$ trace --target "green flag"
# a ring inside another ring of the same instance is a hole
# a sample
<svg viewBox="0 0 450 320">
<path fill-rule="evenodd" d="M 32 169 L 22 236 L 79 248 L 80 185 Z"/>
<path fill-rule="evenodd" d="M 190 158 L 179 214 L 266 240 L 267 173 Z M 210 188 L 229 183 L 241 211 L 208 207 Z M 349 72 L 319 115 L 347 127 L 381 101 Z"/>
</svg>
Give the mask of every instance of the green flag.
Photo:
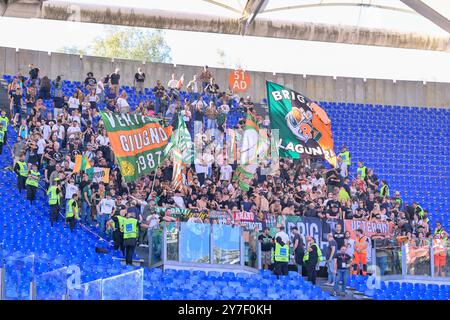
<svg viewBox="0 0 450 320">
<path fill-rule="evenodd" d="M 107 112 L 101 112 L 102 119 L 109 138 L 112 149 L 117 158 L 122 175 L 126 182 L 132 182 L 136 180 L 141 176 L 147 175 L 155 170 L 164 160 L 164 156 L 163 152 L 170 138 L 172 127 L 166 127 L 165 129 L 157 119 L 135 114 L 115 114 Z"/>
<path fill-rule="evenodd" d="M 193 145 L 192 141 L 191 136 L 183 118 L 180 113 L 178 120 L 177 128 L 174 132 L 169 142 L 164 150 L 164 157 L 171 155 L 173 162 L 173 175 L 172 179 L 175 190 L 179 189 L 182 186 L 184 173 L 186 166 L 190 164 L 193 160 L 194 153 L 193 152 Z"/>
<path fill-rule="evenodd" d="M 272 82 L 266 81 L 268 105 L 271 126 L 272 130 L 278 130 L 279 138 L 278 144 L 279 148 L 279 156 L 284 157 L 296 158 L 305 157 L 313 157 L 326 159 L 331 165 L 336 166 L 336 157 L 333 148 L 333 140 L 331 130 L 331 122 L 326 113 L 318 104 L 301 94 L 283 86 Z"/>
</svg>

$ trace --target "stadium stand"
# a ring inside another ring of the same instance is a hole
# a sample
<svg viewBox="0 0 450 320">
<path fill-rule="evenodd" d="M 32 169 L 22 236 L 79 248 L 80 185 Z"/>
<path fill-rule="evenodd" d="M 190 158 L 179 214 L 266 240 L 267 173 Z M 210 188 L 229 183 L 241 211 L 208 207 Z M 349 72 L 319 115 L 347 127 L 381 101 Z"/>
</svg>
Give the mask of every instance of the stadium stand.
<svg viewBox="0 0 450 320">
<path fill-rule="evenodd" d="M 353 162 L 360 160 L 370 167 L 375 169 L 379 177 L 387 180 L 392 190 L 399 190 L 405 203 L 416 201 L 429 211 L 430 225 L 433 230 L 438 220 L 446 231 L 450 228 L 449 209 L 450 180 L 448 174 L 450 170 L 449 156 L 450 152 L 450 110 L 415 106 L 393 106 L 369 105 L 320 101 L 320 105 L 324 107 L 331 119 L 335 146 L 345 145 L 351 150 Z M 26 275 L 43 274 L 71 265 L 77 265 L 83 270 L 81 283 L 89 283 L 98 279 L 110 277 L 139 269 L 133 266 L 124 266 L 109 254 L 99 255 L 94 250 L 99 244 L 98 238 L 85 228 L 73 234 L 61 224 L 51 227 L 48 217 L 48 204 L 43 192 L 38 193 L 37 201 L 31 206 L 14 187 L 16 178 L 14 172 L 0 171 L 0 200 L 3 204 L 0 216 L 2 251 L 6 268 L 16 268 L 19 262 Z M 279 279 L 267 270 L 255 275 L 196 271 L 144 269 L 144 298 L 149 300 L 170 299 L 282 299 L 315 300 L 334 299 L 326 292 L 306 281 L 295 272 Z M 369 294 L 376 300 L 393 300 L 424 299 L 449 300 L 450 286 L 387 282 L 382 282 L 381 288 Z M 124 86 L 120 89 L 128 94 L 128 99 L 132 112 L 141 101 L 155 100 L 154 93 L 146 87 L 144 95 L 137 95 L 132 87 Z M 233 128 L 245 114 L 234 101 L 228 117 L 227 127 Z M 6 288 L 7 296 L 13 299 L 24 299 L 31 288 L 23 286 L 18 291 L 11 287 Z M 361 292 L 367 292 L 365 281 L 368 277 L 352 276 L 349 286 Z M 65 96 L 70 96 L 81 83 L 64 80 L 62 89 Z M 0 157 L 0 166 L 4 168 L 12 164 L 10 152 L 4 152 Z M 40 288 L 50 300 L 53 296 L 56 284 L 50 283 Z M 12 145 L 16 138 L 16 131 L 8 128 L 8 144 Z M 48 112 L 53 112 L 53 100 L 43 100 Z M 4 75 L 3 79 L 10 84 L 14 76 Z M 181 90 L 180 99 L 189 98 L 189 94 Z M 209 97 L 204 95 L 205 102 L 209 104 Z M 105 108 L 104 103 L 99 103 L 99 109 Z"/>
</svg>

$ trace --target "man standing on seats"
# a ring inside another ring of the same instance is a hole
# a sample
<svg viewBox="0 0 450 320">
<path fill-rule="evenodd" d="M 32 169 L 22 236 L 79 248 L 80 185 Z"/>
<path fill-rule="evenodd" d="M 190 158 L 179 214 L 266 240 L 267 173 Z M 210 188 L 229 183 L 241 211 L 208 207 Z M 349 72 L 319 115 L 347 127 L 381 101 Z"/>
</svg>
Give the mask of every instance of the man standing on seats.
<svg viewBox="0 0 450 320">
<path fill-rule="evenodd" d="M 139 223 L 135 216 L 134 212 L 129 212 L 123 222 L 123 243 L 125 250 L 126 265 L 132 265 L 134 251 L 137 244 Z"/>
</svg>

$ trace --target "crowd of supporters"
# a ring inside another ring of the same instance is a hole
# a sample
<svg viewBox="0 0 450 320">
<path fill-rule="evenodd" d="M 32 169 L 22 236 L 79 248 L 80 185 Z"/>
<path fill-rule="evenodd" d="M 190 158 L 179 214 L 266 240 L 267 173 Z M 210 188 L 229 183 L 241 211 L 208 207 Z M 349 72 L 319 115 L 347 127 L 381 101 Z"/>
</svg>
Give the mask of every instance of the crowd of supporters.
<svg viewBox="0 0 450 320">
<path fill-rule="evenodd" d="M 259 166 L 248 191 L 242 190 L 232 176 L 238 164 L 229 152 L 230 140 L 229 129 L 234 130 L 234 137 L 242 136 L 245 126 L 245 113 L 253 113 L 261 128 L 270 128 L 269 118 L 258 115 L 250 97 L 242 98 L 228 90 L 221 90 L 207 66 L 186 83 L 172 75 L 165 87 L 159 79 L 152 90 L 156 98 L 141 102 L 135 107 L 130 105 L 126 92 L 121 90 L 120 69 L 98 80 L 91 71 L 71 97 L 63 95 L 63 81 L 61 77 L 51 80 L 36 67 L 30 64 L 29 78 L 17 73 L 8 87 L 11 113 L 10 122 L 17 132 L 17 140 L 11 148 L 14 159 L 14 169 L 19 176 L 21 168 L 17 163 L 22 160 L 30 169 L 41 172 L 42 187 L 45 191 L 57 181 L 65 204 L 78 194 L 81 223 L 91 227 L 104 237 L 115 228 L 112 217 L 123 212 L 134 212 L 139 222 L 140 233 L 139 242 L 145 246 L 145 230 L 159 226 L 161 222 L 181 221 L 183 216 L 174 216 L 171 210 L 155 211 L 156 207 L 191 209 L 191 221 L 202 223 L 223 223 L 247 226 L 240 221 L 232 218 L 221 221 L 195 213 L 209 210 L 226 211 L 233 217 L 233 212 L 251 212 L 257 221 L 263 221 L 272 215 L 281 226 L 286 216 L 300 216 L 325 220 L 336 219 L 371 221 L 389 224 L 391 232 L 371 236 L 376 247 L 394 247 L 406 242 L 416 247 L 431 243 L 435 239 L 447 239 L 448 235 L 438 222 L 436 230 L 430 230 L 428 212 L 417 203 L 405 204 L 398 191 L 390 192 L 388 181 L 377 178 L 374 168 L 367 168 L 361 160 L 355 165 L 349 150 L 343 145 L 339 154 L 338 167 L 331 169 L 322 162 L 312 159 L 298 159 L 280 158 L 277 173 L 267 169 L 267 164 Z M 173 165 L 168 159 L 155 172 L 132 183 L 124 183 L 98 110 L 104 108 L 107 112 L 136 113 L 161 118 L 168 124 L 175 124 L 181 116 L 192 132 L 196 153 L 195 162 L 188 167 L 186 181 L 181 191 L 172 189 Z M 81 154 L 87 157 L 93 167 L 110 168 L 109 182 L 93 182 L 86 172 L 73 173 L 75 157 Z M 354 241 L 349 234 L 333 231 L 332 238 L 336 240 L 336 255 L 344 245 L 353 258 Z M 139 68 L 134 77 L 134 85 L 137 95 L 141 95 L 152 81 Z M 273 247 L 274 239 L 263 233 L 259 239 L 263 244 L 263 265 L 272 263 L 266 253 Z M 226 120 L 235 102 L 244 116 L 231 129 Z M 53 99 L 53 112 L 49 112 L 43 100 Z M 301 243 L 293 249 L 308 252 L 308 244 Z M 185 87 L 188 97 L 182 100 L 180 93 Z M 28 192 L 27 197 L 31 202 L 36 195 Z"/>
</svg>

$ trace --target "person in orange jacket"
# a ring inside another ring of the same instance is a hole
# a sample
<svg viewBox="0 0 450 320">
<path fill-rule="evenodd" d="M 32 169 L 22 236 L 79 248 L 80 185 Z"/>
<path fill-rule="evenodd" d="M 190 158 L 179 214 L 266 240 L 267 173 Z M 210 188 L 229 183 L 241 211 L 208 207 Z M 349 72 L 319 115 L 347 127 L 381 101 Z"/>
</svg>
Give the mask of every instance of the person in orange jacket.
<svg viewBox="0 0 450 320">
<path fill-rule="evenodd" d="M 361 269 L 359 267 L 361 263 L 362 266 L 362 274 L 364 277 L 367 273 L 367 258 L 368 242 L 368 238 L 364 235 L 362 230 L 357 228 L 356 233 L 356 238 L 354 255 L 353 274 L 357 275 Z"/>
</svg>

